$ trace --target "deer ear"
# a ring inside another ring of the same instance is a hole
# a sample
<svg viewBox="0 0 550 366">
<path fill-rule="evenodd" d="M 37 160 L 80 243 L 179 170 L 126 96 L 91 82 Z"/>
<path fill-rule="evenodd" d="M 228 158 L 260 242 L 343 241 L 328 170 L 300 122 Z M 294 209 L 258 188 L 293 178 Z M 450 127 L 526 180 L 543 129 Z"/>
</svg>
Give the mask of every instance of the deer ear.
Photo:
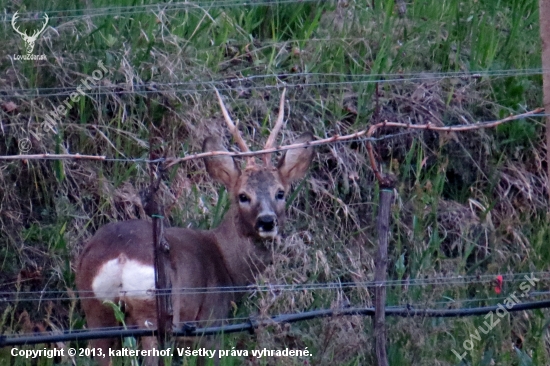
<svg viewBox="0 0 550 366">
<path fill-rule="evenodd" d="M 227 190 L 231 190 L 236 183 L 241 172 L 233 158 L 228 156 L 221 155 L 219 156 L 215 156 L 204 158 L 207 172 L 214 180 L 224 184 Z M 216 151 L 227 151 L 216 137 L 207 137 L 203 144 L 203 152 Z"/>
<path fill-rule="evenodd" d="M 307 147 L 287 150 L 279 161 L 277 167 L 282 178 L 286 185 L 304 177 L 308 170 L 313 158 L 313 147 L 309 146 Z M 308 132 L 303 134 L 292 143 L 303 143 L 312 141 L 314 137 L 312 133 Z"/>
</svg>

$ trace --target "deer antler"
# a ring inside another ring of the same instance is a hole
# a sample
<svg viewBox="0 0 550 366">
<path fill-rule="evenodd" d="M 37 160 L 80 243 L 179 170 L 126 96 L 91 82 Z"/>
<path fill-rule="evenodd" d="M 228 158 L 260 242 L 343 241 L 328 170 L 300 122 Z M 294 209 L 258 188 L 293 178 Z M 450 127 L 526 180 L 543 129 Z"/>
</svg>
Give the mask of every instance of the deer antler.
<svg viewBox="0 0 550 366">
<path fill-rule="evenodd" d="M 47 14 L 44 14 L 44 17 L 45 21 L 42 27 L 39 31 L 35 31 L 31 37 L 32 38 L 36 37 L 43 32 L 47 25 L 49 18 Z"/>
<path fill-rule="evenodd" d="M 283 124 L 284 116 L 284 109 L 285 99 L 286 87 L 282 93 L 280 102 L 279 107 L 279 113 L 275 125 L 272 130 L 265 145 L 264 149 L 269 149 L 274 147 L 277 136 Z M 271 164 L 271 154 L 266 154 L 262 156 L 264 163 L 266 166 Z"/>
<path fill-rule="evenodd" d="M 233 122 L 227 110 L 217 89 L 214 88 L 216 94 L 225 120 L 228 127 L 241 151 L 242 152 L 248 152 L 250 151 L 246 143 L 239 132 L 236 126 Z M 254 165 L 254 157 L 247 157 L 247 165 Z"/>
<path fill-rule="evenodd" d="M 17 12 L 13 15 L 11 23 L 13 28 L 16 32 L 22 36 L 28 36 L 27 34 L 20 31 L 19 30 L 17 26 L 16 28 L 15 22 L 18 17 L 18 12 Z"/>
</svg>

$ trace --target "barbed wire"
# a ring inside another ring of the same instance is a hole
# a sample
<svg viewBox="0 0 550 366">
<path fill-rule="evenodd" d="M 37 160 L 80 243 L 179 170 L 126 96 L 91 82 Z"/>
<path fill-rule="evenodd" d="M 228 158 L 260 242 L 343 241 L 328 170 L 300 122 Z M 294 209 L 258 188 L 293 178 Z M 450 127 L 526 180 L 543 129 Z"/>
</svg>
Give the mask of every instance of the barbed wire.
<svg viewBox="0 0 550 366">
<path fill-rule="evenodd" d="M 298 143 L 255 151 L 242 152 L 217 151 L 197 153 L 178 158 L 162 158 L 148 161 L 144 158 L 136 158 L 132 159 L 122 158 L 118 161 L 123 161 L 164 162 L 166 169 L 182 162 L 191 160 L 217 156 L 246 157 L 275 153 L 293 149 L 317 146 L 352 140 L 367 142 L 367 150 L 371 164 L 378 179 L 380 174 L 377 167 L 372 146 L 372 142 L 409 133 L 413 130 L 425 130 L 436 131 L 442 133 L 455 131 L 460 132 L 494 127 L 500 124 L 524 118 L 529 117 L 533 114 L 539 114 L 544 111 L 544 108 L 538 108 L 525 113 L 510 116 L 496 121 L 480 122 L 472 124 L 447 126 L 436 126 L 430 123 L 417 125 L 411 124 L 385 121 L 371 126 L 367 129 L 342 136 L 338 134 L 328 138 L 314 140 L 303 143 Z M 108 158 L 104 156 L 73 154 L 54 154 L 44 153 L 42 154 L 27 154 L 0 156 L 0 161 L 19 160 L 93 160 L 104 161 Z M 385 126 L 405 128 L 409 130 L 398 134 L 389 135 L 373 138 L 372 135 L 376 130 Z"/>
<path fill-rule="evenodd" d="M 318 290 L 318 289 L 327 290 L 347 288 L 348 284 L 337 283 L 331 284 L 327 283 L 325 287 L 315 287 L 321 284 L 313 284 L 311 288 L 304 287 L 295 289 L 277 288 L 273 289 L 273 286 L 293 286 L 291 285 L 273 285 L 261 290 L 262 291 L 295 291 Z M 181 87 L 185 87 L 185 83 L 167 83 L 165 84 L 161 84 L 162 87 L 168 87 L 172 84 L 178 88 L 171 90 L 152 90 L 138 91 L 134 90 L 130 91 L 117 92 L 117 94 L 136 94 L 143 93 L 147 94 L 151 93 L 168 92 L 172 92 L 176 91 L 181 92 L 199 92 L 212 91 L 209 89 L 198 90 L 188 89 L 178 89 Z M 306 83 L 305 86 L 321 86 L 344 85 L 351 85 L 355 83 L 377 83 L 403 81 L 405 81 L 401 78 L 396 77 L 395 80 L 388 79 L 382 80 L 355 80 L 343 82 L 331 83 Z M 292 3 L 297 3 L 297 1 L 289 0 L 266 1 L 259 3 L 250 4 L 250 2 L 233 0 L 234 5 L 227 5 L 232 1 L 216 1 L 219 3 L 226 3 L 226 5 L 216 5 L 220 7 L 225 6 L 258 5 Z M 165 159 L 157 159 L 153 160 L 137 158 L 139 159 L 127 159 L 105 158 L 106 161 L 117 161 L 138 162 L 138 161 L 150 163 L 166 161 Z M 209 288 L 202 292 L 188 292 L 190 289 L 175 289 L 183 292 L 175 292 L 177 293 L 192 294 L 209 292 L 213 288 Z M 392 282 L 391 280 L 383 283 L 371 282 L 370 286 L 362 283 L 362 287 L 375 286 L 390 286 L 386 282 Z M 413 131 L 407 131 L 409 132 L 392 135 L 391 137 L 385 136 L 382 138 L 369 138 L 368 141 L 374 141 L 406 134 L 407 133 L 411 133 Z M 267 89 L 272 88 L 278 88 L 278 86 L 264 85 L 266 86 L 256 86 L 249 89 L 258 89 L 263 88 Z M 422 285 L 419 283 L 405 283 L 407 284 L 400 283 L 395 286 L 417 286 Z M 242 292 L 242 289 L 240 290 L 229 289 L 225 288 L 225 291 L 219 290 L 215 290 L 214 292 Z M 474 281 L 468 283 L 481 283 L 492 282 L 494 279 L 494 275 L 487 275 L 492 276 L 492 280 Z M 71 93 L 64 93 L 66 94 L 36 95 L 41 97 L 48 96 L 66 96 Z M 288 87 L 303 87 L 304 83 L 298 83 L 293 85 L 285 85 Z M 448 282 L 447 285 L 464 284 L 464 280 L 457 282 Z M 246 154 L 241 154 L 229 153 L 223 155 L 238 156 L 246 156 Z M 223 86 L 218 88 L 220 90 L 238 90 L 238 88 L 224 88 Z M 266 77 L 280 78 L 282 75 L 266 75 L 262 77 Z M 98 14 L 92 15 L 86 14 L 85 17 L 89 16 L 112 15 L 107 13 L 103 14 L 96 13 Z M 424 286 L 431 285 L 443 285 L 443 283 L 425 283 Z M 39 91 L 40 88 L 28 88 L 27 91 Z M 512 280 L 507 280 L 507 282 L 518 282 L 523 279 L 514 279 Z M 350 140 L 351 141 L 367 141 L 367 137 L 362 139 Z M 203 82 L 203 85 L 216 85 L 211 82 Z M 485 77 L 482 75 L 472 74 L 470 77 Z M 97 90 L 99 95 L 100 93 L 105 87 L 102 86 Z M 536 75 L 534 74 L 516 74 L 512 76 L 529 75 Z M 313 2 L 316 0 L 301 0 L 301 2 Z M 151 4 L 151 6 L 156 6 L 165 5 L 167 4 Z M 285 151 L 284 147 L 273 151 Z M 410 78 L 409 81 L 418 80 L 418 78 Z M 156 84 L 150 87 L 158 88 L 159 84 Z M 262 152 L 255 152 L 251 155 L 264 153 Z M 59 18 L 69 18 L 66 16 L 59 16 Z M 111 87 L 119 89 L 120 85 L 116 86 Z M 435 79 L 433 78 L 428 78 L 422 77 L 422 79 Z M 220 81 L 216 83 L 223 83 L 228 81 Z M 484 301 L 482 300 L 477 300 L 469 299 L 472 301 Z M 247 318 L 236 318 L 239 319 L 249 319 Z M 258 291 L 255 287 L 253 291 Z M 495 75 L 498 76 L 507 76 L 505 75 Z M 212 1 L 209 3 L 217 3 L 213 1 Z M 41 300 L 50 300 L 42 298 Z M 135 13 L 139 12 L 138 8 Z M 74 15 L 75 18 L 80 16 Z M 51 88 L 55 90 L 59 88 Z M 0 90 L 1 94 L 4 90 Z M 333 141 L 337 143 L 341 141 Z M 146 9 L 143 12 L 150 10 Z M 535 117 L 535 114 L 530 115 Z M 453 302 L 457 302 L 455 299 Z M 102 93 L 107 94 L 108 92 Z"/>
<path fill-rule="evenodd" d="M 363 289 L 382 286 L 389 287 L 397 287 L 452 286 L 460 285 L 489 284 L 495 281 L 497 274 L 482 275 L 447 277 L 438 277 L 422 279 L 412 279 L 377 281 L 343 282 L 325 282 L 302 284 L 279 284 L 236 286 L 204 287 L 159 289 L 158 292 L 166 294 L 167 290 L 171 290 L 171 294 L 194 295 L 198 294 L 239 293 L 253 293 L 270 292 L 274 294 L 285 292 L 293 292 L 323 290 Z M 64 294 L 64 291 L 56 290 L 40 290 L 36 291 L 0 291 L 0 302 L 29 301 L 68 300 L 66 296 L 47 297 L 43 295 L 56 294 Z M 550 280 L 550 271 L 531 272 L 508 274 L 502 274 L 503 282 L 510 284 L 532 280 Z M 123 291 L 124 296 L 141 295 L 147 292 L 148 296 L 155 296 L 155 289 L 144 289 L 132 291 Z M 95 298 L 93 290 L 81 291 L 71 290 L 72 294 L 77 295 L 81 299 Z M 39 293 L 40 297 L 20 298 L 29 295 L 33 296 Z M 9 299 L 13 296 L 17 296 L 17 299 Z"/>
<path fill-rule="evenodd" d="M 52 154 L 48 153 L 38 154 L 28 154 L 0 156 L 0 161 L 27 160 L 92 160 L 110 162 L 149 163 L 167 163 L 166 169 L 181 162 L 191 160 L 221 155 L 234 157 L 238 158 L 265 154 L 266 153 L 276 153 L 308 146 L 320 146 L 337 143 L 361 142 L 370 141 L 375 142 L 411 134 L 416 131 L 407 131 L 378 137 L 347 138 L 349 136 L 353 137 L 355 134 L 319 140 L 312 141 L 308 144 L 294 144 L 256 151 L 244 152 L 215 151 L 203 153 L 195 153 L 182 158 L 159 158 L 155 159 L 141 158 L 110 158 L 106 156 L 96 155 L 88 155 L 76 153 L 74 154 Z"/>
<path fill-rule="evenodd" d="M 259 327 L 283 323 L 290 323 L 318 318 L 341 316 L 375 316 L 376 308 L 368 307 L 355 308 L 345 307 L 341 308 L 316 310 L 300 313 L 284 314 L 268 317 L 249 317 L 246 322 L 219 326 L 209 326 L 202 328 L 198 328 L 192 323 L 184 322 L 182 327 L 173 330 L 172 335 L 176 337 L 181 336 L 202 336 L 222 333 L 226 334 L 245 331 L 252 331 Z M 12 346 L 22 344 L 30 344 L 60 342 L 75 340 L 85 340 L 103 338 L 116 338 L 132 336 L 153 336 L 157 334 L 156 328 L 148 329 L 132 327 L 130 329 L 121 327 L 117 330 L 103 330 L 96 328 L 89 330 L 84 330 L 57 332 L 47 332 L 35 333 L 31 336 L 27 335 L 18 335 L 10 337 L 0 336 L 0 347 Z M 409 307 L 385 307 L 385 316 L 407 317 L 405 318 L 418 317 L 424 318 L 428 317 L 447 318 L 478 316 L 496 312 L 502 308 L 508 313 L 538 309 L 546 309 L 550 307 L 550 300 L 545 301 L 529 302 L 506 304 L 506 308 L 501 304 L 490 306 L 470 308 L 448 309 L 417 309 Z"/>
<path fill-rule="evenodd" d="M 530 69 L 512 69 L 460 72 L 436 72 L 361 74 L 329 73 L 315 73 L 305 72 L 299 73 L 261 74 L 242 77 L 235 77 L 218 80 L 206 80 L 179 82 L 152 82 L 137 84 L 88 85 L 86 94 L 99 95 L 107 95 L 111 94 L 126 95 L 164 93 L 212 93 L 214 87 L 221 91 L 259 90 L 279 89 L 283 87 L 296 88 L 321 87 L 383 83 L 389 83 L 437 80 L 449 78 L 470 78 L 479 79 L 487 77 L 502 77 L 542 75 L 550 72 L 550 70 L 538 68 Z M 0 89 L 0 95 L 22 98 L 31 97 L 67 97 L 77 90 L 78 85 L 74 87 L 51 87 Z M 274 79 L 278 84 L 248 85 L 236 87 L 226 85 L 233 83 L 245 83 L 265 79 Z M 319 81 L 310 81 L 304 80 L 292 81 L 292 79 L 309 78 L 313 77 L 347 79 L 351 80 Z"/>
<path fill-rule="evenodd" d="M 131 134 L 133 131 L 122 130 L 116 127 L 109 125 L 99 125 L 96 123 L 87 123 L 65 122 L 60 122 L 55 126 L 68 128 L 73 127 L 86 128 L 91 127 L 101 129 L 107 129 L 126 134 Z M 8 122 L 6 123 L 2 123 L 1 126 L 6 127 L 25 127 L 36 126 L 40 127 L 44 126 L 44 122 Z M 399 134 L 387 135 L 380 137 L 372 138 L 373 141 L 377 141 L 382 140 L 388 138 L 385 136 L 396 137 L 402 136 L 400 132 Z M 546 117 L 550 116 L 550 113 L 533 113 L 528 116 L 531 117 Z M 359 139 L 355 140 L 348 140 L 348 142 L 357 142 L 364 141 L 364 139 Z M 106 161 L 110 161 L 112 159 L 117 162 L 118 158 L 106 158 Z M 148 162 L 152 162 L 154 163 L 159 162 L 160 159 L 156 159 Z M 287 99 L 286 98 L 287 102 L 292 102 L 297 101 L 292 99 Z M 141 162 L 141 158 L 135 158 L 137 162 Z M 511 107 L 507 109 L 512 110 Z"/>
<path fill-rule="evenodd" d="M 471 304 L 475 303 L 482 304 L 499 303 L 510 299 L 511 295 L 507 296 L 489 297 L 482 298 L 454 299 L 448 298 L 442 301 L 426 301 L 420 302 L 400 301 L 396 304 L 386 306 L 386 310 L 390 312 L 404 310 L 418 312 L 422 317 L 422 312 L 427 312 L 438 311 L 438 309 L 449 310 L 451 306 Z M 177 332 L 180 329 L 186 329 L 195 328 L 212 324 L 224 324 L 224 326 L 230 326 L 240 321 L 245 321 L 250 322 L 252 317 L 211 318 L 206 320 L 183 321 L 173 325 Z M 71 334 L 84 334 L 88 332 L 107 332 L 112 331 L 117 332 L 126 328 L 117 326 L 94 328 L 91 330 L 81 330 L 71 331 Z M 352 306 L 344 303 L 343 307 L 332 308 L 331 311 L 347 311 Z M 460 308 L 454 308 L 454 311 L 463 311 L 465 315 L 470 311 L 476 309 L 471 307 L 464 307 Z M 283 316 L 287 316 L 290 314 L 281 314 L 275 315 L 263 314 L 261 318 L 277 318 Z M 32 337 L 51 336 L 52 332 L 35 332 Z M 530 297 L 543 295 L 535 291 L 531 293 L 525 293 L 525 296 Z M 436 309 L 426 309 L 426 305 L 436 306 Z M 523 305 L 535 304 L 537 302 L 524 302 Z M 304 313 L 292 314 L 289 316 L 299 316 Z M 550 292 L 544 292 L 544 296 L 550 294 Z M 19 335 L 11 339 L 13 341 L 20 336 Z M 0 338 L 0 346 L 4 340 Z"/>
<path fill-rule="evenodd" d="M 31 21 L 36 20 L 35 14 L 40 13 L 47 13 L 50 20 L 58 20 L 81 19 L 102 16 L 114 16 L 140 14 L 149 12 L 154 10 L 165 11 L 170 11 L 200 9 L 205 8 L 214 9 L 236 7 L 251 7 L 255 6 L 301 4 L 306 3 L 323 3 L 328 5 L 336 2 L 332 0 L 250 0 L 196 0 L 192 2 L 188 1 L 181 2 L 157 3 L 141 5 L 121 6 L 115 6 L 96 8 L 71 9 L 59 10 L 49 10 L 20 13 L 19 21 Z M 14 13 L 4 13 L 2 18 L 0 18 L 0 23 L 11 22 Z M 76 13 L 87 12 L 84 14 L 76 14 Z"/>
<path fill-rule="evenodd" d="M 500 296 L 498 297 L 490 297 L 475 299 L 449 299 L 444 301 L 416 302 L 401 301 L 395 304 L 389 304 L 385 307 L 388 309 L 398 309 L 404 307 L 411 309 L 421 309 L 429 305 L 449 308 L 450 305 L 480 303 L 494 303 L 501 302 L 509 298 L 509 296 Z M 250 316 L 241 316 L 239 317 L 215 318 L 211 318 L 203 320 L 196 320 L 182 321 L 174 324 L 175 328 L 191 325 L 197 327 L 214 323 L 230 325 L 237 322 L 250 320 Z M 92 328 L 97 331 L 115 331 L 125 329 L 120 326 L 109 326 L 107 327 Z M 276 317 L 283 314 L 263 314 L 264 317 Z M 40 336 L 41 335 L 51 334 L 48 332 L 38 332 L 33 334 Z M 85 330 L 75 330 L 74 333 L 85 332 Z M 352 305 L 344 305 L 339 308 L 348 308 Z M 338 310 L 338 306 L 332 308 Z"/>
<path fill-rule="evenodd" d="M 420 309 L 424 308 L 428 305 L 433 306 L 438 306 L 438 308 L 448 308 L 452 305 L 463 304 L 484 303 L 484 304 L 501 302 L 510 298 L 510 295 L 507 296 L 503 295 L 503 296 L 461 299 L 449 299 L 438 301 L 421 301 L 423 302 L 407 301 L 401 300 L 396 303 L 386 305 L 386 309 L 394 309 L 403 307 L 407 307 L 409 309 Z M 249 319 L 251 318 L 242 316 L 240 317 L 212 318 L 201 320 L 196 320 L 184 321 L 174 324 L 177 325 L 191 324 L 195 326 L 199 326 L 211 323 L 218 323 L 229 324 Z M 108 327 L 93 328 L 96 330 L 104 331 L 113 330 L 120 330 L 121 326 L 112 326 Z M 534 295 L 540 296 L 540 294 L 536 292 L 526 293 L 524 297 L 534 297 Z M 276 315 L 264 314 L 266 317 L 282 315 L 280 314 Z M 343 305 L 343 308 L 352 307 L 349 303 L 348 305 Z M 546 293 L 543 295 L 549 295 L 550 293 Z M 354 306 L 358 306 L 356 303 Z"/>
</svg>

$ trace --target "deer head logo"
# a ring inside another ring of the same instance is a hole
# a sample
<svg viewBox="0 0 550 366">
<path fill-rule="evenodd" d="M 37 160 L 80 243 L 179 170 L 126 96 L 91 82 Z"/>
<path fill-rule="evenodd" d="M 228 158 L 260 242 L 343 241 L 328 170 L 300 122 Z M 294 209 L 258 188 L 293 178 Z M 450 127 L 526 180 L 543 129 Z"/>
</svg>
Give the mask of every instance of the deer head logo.
<svg viewBox="0 0 550 366">
<path fill-rule="evenodd" d="M 35 43 L 39 35 L 43 32 L 47 25 L 49 19 L 47 14 L 44 14 L 44 24 L 40 30 L 35 30 L 33 34 L 29 36 L 25 30 L 25 32 L 21 32 L 16 25 L 16 21 L 18 17 L 18 11 L 13 15 L 11 23 L 14 30 L 20 35 L 21 35 L 26 45 L 26 53 L 30 55 L 33 51 Z"/>
</svg>

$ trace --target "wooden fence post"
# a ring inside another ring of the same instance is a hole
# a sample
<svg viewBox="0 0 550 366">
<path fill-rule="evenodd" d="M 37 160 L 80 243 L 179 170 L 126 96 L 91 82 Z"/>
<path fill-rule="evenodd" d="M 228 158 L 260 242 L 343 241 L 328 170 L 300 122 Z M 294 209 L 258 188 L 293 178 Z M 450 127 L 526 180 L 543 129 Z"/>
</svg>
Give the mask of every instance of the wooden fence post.
<svg viewBox="0 0 550 366">
<path fill-rule="evenodd" d="M 164 232 L 163 222 L 164 218 L 162 214 L 152 215 L 153 223 L 153 234 L 155 253 L 155 280 L 157 311 L 157 328 L 158 332 L 157 336 L 159 349 L 165 349 L 167 339 L 172 330 L 171 297 L 171 285 L 169 281 L 169 268 L 170 264 L 169 257 L 169 248 L 164 239 Z M 163 366 L 164 364 L 162 357 L 159 357 L 159 366 Z"/>
<path fill-rule="evenodd" d="M 539 20 L 540 34 L 542 46 L 542 59 L 543 81 L 543 106 L 547 115 L 550 111 L 550 0 L 539 0 Z M 547 170 L 547 191 L 550 198 L 550 116 L 546 116 L 546 148 L 547 152 L 546 156 Z"/>
<path fill-rule="evenodd" d="M 389 188 L 382 188 L 380 192 L 380 198 L 377 224 L 378 242 L 378 249 L 375 261 L 375 314 L 374 318 L 375 340 L 375 349 L 378 366 L 388 366 L 386 334 L 385 314 L 386 296 L 387 263 L 388 257 L 388 242 L 389 222 L 391 205 L 393 197 L 393 189 Z"/>
<path fill-rule="evenodd" d="M 159 349 L 166 349 L 166 341 L 172 331 L 171 288 L 169 269 L 170 269 L 169 246 L 164 237 L 164 208 L 163 201 L 159 196 L 159 191 L 160 185 L 164 171 L 164 163 L 157 163 L 153 163 L 158 157 L 154 150 L 153 137 L 153 123 L 150 119 L 149 137 L 150 183 L 149 191 L 146 194 L 144 209 L 147 215 L 152 218 L 154 257 L 155 283 L 155 289 L 157 312 L 157 340 Z M 151 113 L 150 100 L 146 99 L 147 109 L 150 117 Z M 164 361 L 162 357 L 158 357 L 158 366 L 164 366 Z M 157 169 L 157 180 L 154 176 L 154 164 L 158 164 Z"/>
</svg>

